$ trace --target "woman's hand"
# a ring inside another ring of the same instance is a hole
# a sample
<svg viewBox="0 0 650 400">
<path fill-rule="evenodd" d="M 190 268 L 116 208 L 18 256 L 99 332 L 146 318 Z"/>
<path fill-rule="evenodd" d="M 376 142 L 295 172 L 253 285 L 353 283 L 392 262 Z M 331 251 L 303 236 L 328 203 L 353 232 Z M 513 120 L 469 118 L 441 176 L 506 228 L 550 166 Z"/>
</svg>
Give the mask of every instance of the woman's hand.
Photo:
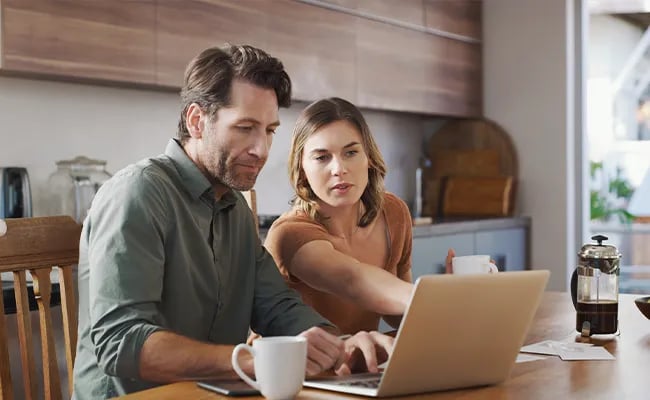
<svg viewBox="0 0 650 400">
<path fill-rule="evenodd" d="M 336 375 L 347 375 L 353 372 L 367 371 L 370 372 L 379 372 L 378 365 L 386 361 L 392 353 L 394 344 L 394 338 L 375 331 L 367 332 L 361 331 L 345 341 L 342 363 L 335 369 Z"/>
<path fill-rule="evenodd" d="M 455 257 L 455 253 L 454 249 L 450 248 L 448 250 L 445 263 L 446 269 L 446 273 L 449 274 L 453 273 L 452 259 Z"/>
</svg>

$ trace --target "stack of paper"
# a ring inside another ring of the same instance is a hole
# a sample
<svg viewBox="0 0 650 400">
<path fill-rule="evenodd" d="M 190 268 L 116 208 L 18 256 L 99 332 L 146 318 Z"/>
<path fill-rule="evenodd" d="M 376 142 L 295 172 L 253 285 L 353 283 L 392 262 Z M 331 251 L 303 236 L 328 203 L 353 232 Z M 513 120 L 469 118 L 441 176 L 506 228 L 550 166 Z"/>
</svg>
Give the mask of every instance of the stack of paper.
<svg viewBox="0 0 650 400">
<path fill-rule="evenodd" d="M 615 357 L 603 347 L 598 346 L 588 343 L 565 342 L 550 340 L 540 342 L 525 346 L 521 348 L 521 352 L 548 355 L 555 355 L 566 361 L 577 360 L 615 360 Z"/>
</svg>

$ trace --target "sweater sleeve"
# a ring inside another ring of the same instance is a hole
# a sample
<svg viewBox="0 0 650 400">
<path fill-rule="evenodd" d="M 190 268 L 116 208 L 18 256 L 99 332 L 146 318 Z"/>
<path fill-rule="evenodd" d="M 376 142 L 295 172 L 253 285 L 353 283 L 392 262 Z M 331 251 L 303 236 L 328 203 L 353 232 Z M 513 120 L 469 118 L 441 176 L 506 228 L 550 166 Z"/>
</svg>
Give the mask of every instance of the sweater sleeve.
<svg viewBox="0 0 650 400">
<path fill-rule="evenodd" d="M 412 261 L 411 257 L 412 249 L 412 219 L 408 207 L 404 201 L 391 193 L 386 193 L 386 207 L 389 223 L 394 224 L 394 230 L 395 234 L 391 241 L 392 248 L 398 250 L 400 253 L 397 263 L 396 273 L 399 278 L 411 282 L 410 274 Z"/>
<path fill-rule="evenodd" d="M 315 240 L 328 240 L 328 234 L 324 227 L 316 222 L 304 217 L 295 214 L 295 212 L 291 212 L 284 215 L 273 223 L 266 237 L 264 245 L 275 261 L 279 269 L 285 280 L 297 282 L 297 279 L 291 276 L 290 266 L 293 258 L 298 250 L 304 245 Z"/>
</svg>

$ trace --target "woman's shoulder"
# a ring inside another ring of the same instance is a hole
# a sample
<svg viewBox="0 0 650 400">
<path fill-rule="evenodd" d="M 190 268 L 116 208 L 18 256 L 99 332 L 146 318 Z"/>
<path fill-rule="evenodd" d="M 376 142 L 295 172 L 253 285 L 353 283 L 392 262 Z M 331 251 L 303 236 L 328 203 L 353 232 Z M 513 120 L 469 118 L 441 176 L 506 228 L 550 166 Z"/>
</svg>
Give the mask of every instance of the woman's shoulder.
<svg viewBox="0 0 650 400">
<path fill-rule="evenodd" d="M 396 195 L 390 192 L 384 192 L 384 208 L 387 214 L 393 215 L 396 214 L 400 214 L 404 215 L 408 214 L 410 219 L 410 214 L 408 206 L 405 201 Z"/>
</svg>

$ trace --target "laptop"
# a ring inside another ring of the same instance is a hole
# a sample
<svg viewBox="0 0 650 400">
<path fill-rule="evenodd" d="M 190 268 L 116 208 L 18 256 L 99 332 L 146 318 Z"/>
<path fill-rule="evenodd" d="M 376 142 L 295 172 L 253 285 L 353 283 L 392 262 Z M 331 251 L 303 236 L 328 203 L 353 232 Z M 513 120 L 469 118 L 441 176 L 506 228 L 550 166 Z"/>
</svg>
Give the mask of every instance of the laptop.
<svg viewBox="0 0 650 400">
<path fill-rule="evenodd" d="M 373 397 L 395 396 L 497 384 L 507 379 L 526 336 L 543 294 L 549 275 L 549 270 L 536 270 L 490 274 L 468 275 L 426 275 L 418 279 L 395 340 L 393 352 L 381 374 L 354 374 L 344 377 L 329 377 L 305 380 L 304 387 L 321 389 Z"/>
</svg>

